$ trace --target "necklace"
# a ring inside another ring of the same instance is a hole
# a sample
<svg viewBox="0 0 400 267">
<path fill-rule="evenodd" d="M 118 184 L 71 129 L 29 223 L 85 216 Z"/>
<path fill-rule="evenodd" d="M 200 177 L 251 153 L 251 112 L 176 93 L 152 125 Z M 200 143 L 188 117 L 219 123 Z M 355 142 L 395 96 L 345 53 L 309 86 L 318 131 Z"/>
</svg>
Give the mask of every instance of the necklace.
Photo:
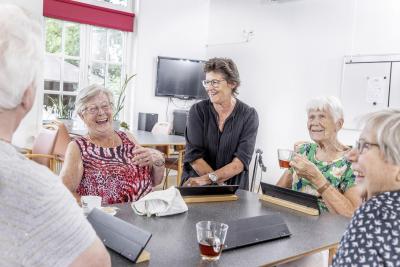
<svg viewBox="0 0 400 267">
<path fill-rule="evenodd" d="M 108 138 L 109 141 L 111 139 L 112 143 L 111 141 L 111 146 L 107 145 L 104 146 L 100 143 L 102 142 L 96 142 L 91 138 L 90 134 L 88 134 L 88 138 L 90 142 L 98 146 L 103 147 L 111 148 L 115 147 L 116 142 L 115 141 L 115 133 L 113 132 L 111 137 L 112 138 Z"/>
</svg>

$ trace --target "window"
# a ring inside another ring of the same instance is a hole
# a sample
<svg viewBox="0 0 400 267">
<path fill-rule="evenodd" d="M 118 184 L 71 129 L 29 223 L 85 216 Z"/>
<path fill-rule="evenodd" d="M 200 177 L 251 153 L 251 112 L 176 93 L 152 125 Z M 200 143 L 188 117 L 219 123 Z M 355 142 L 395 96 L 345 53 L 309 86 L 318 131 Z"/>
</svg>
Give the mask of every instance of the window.
<svg viewBox="0 0 400 267">
<path fill-rule="evenodd" d="M 47 18 L 45 21 L 46 43 L 46 50 L 44 72 L 44 108 L 48 113 L 57 114 L 58 117 L 70 118 L 72 114 L 73 108 L 78 90 L 92 83 L 97 83 L 105 86 L 115 92 L 121 87 L 121 78 L 125 72 L 124 61 L 125 55 L 126 33 L 122 31 L 108 29 L 76 23 Z M 45 113 L 44 118 L 48 117 Z"/>
</svg>

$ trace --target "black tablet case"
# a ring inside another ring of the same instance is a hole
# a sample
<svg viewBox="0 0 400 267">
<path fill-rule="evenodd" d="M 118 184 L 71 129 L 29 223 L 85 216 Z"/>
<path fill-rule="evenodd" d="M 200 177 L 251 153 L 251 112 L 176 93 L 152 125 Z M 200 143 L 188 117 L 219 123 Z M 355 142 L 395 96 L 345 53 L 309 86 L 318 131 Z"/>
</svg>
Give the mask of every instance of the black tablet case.
<svg viewBox="0 0 400 267">
<path fill-rule="evenodd" d="M 223 250 L 230 250 L 236 248 L 242 247 L 267 241 L 275 240 L 280 238 L 289 237 L 291 234 L 288 227 L 284 221 L 279 215 L 275 214 L 270 214 L 268 215 L 264 215 L 240 219 L 231 221 L 225 223 L 229 226 Z"/>
<path fill-rule="evenodd" d="M 297 204 L 315 209 L 319 211 L 320 213 L 318 202 L 318 197 L 310 194 L 304 193 L 281 187 L 266 183 L 262 182 L 261 181 L 261 186 L 263 194 L 289 201 Z"/>
<path fill-rule="evenodd" d="M 211 195 L 230 195 L 235 194 L 236 190 L 238 189 L 239 185 L 209 185 L 207 186 L 200 186 L 180 187 L 176 187 L 180 192 L 182 197 L 183 196 L 192 196 Z"/>
<path fill-rule="evenodd" d="M 151 237 L 151 233 L 143 230 L 116 217 L 110 215 L 96 208 L 94 208 L 89 214 L 87 218 L 90 223 L 105 246 L 113 250 L 132 261 L 135 262 L 147 244 Z"/>
</svg>

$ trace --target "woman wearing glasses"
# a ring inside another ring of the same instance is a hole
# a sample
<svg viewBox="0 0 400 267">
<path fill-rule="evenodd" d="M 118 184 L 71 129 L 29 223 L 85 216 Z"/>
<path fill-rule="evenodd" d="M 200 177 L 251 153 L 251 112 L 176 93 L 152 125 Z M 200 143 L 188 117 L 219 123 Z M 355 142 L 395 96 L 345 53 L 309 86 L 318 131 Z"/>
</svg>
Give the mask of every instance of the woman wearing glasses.
<svg viewBox="0 0 400 267">
<path fill-rule="evenodd" d="M 236 65 L 231 59 L 223 58 L 213 58 L 206 62 L 204 69 L 206 76 L 203 85 L 210 98 L 193 105 L 190 110 L 186 131 L 186 147 L 182 180 L 184 186 L 198 186 L 223 183 L 233 185 L 238 185 L 242 189 L 248 189 L 249 185 L 248 171 L 255 144 L 259 122 L 256 110 L 236 98 L 240 81 L 239 75 Z"/>
<path fill-rule="evenodd" d="M 339 142 L 337 135 L 343 124 L 343 112 L 341 102 L 335 97 L 326 97 L 314 98 L 307 104 L 307 114 L 308 118 L 307 125 L 310 137 L 315 142 L 311 143 L 303 143 L 295 145 L 296 153 L 293 157 L 290 163 L 291 168 L 284 173 L 276 185 L 311 194 L 320 196 L 319 206 L 321 211 L 328 211 L 340 214 L 344 216 L 351 217 L 356 208 L 361 204 L 360 189 L 355 186 L 355 177 L 351 168 L 351 164 L 344 156 L 351 148 Z"/>
<path fill-rule="evenodd" d="M 385 110 L 373 113 L 367 116 L 366 123 L 356 147 L 348 154 L 348 158 L 352 163 L 352 167 L 366 189 L 367 200 L 355 213 L 341 241 L 332 266 L 400 266 L 400 110 Z"/>
<path fill-rule="evenodd" d="M 81 90 L 77 97 L 75 107 L 77 113 L 87 126 L 88 134 L 77 138 L 68 145 L 64 164 L 60 175 L 64 183 L 78 200 L 82 195 L 92 195 L 101 196 L 103 204 L 109 204 L 135 201 L 152 191 L 153 186 L 161 183 L 164 172 L 164 158 L 161 153 L 155 150 L 141 147 L 131 134 L 113 130 L 112 124 L 113 108 L 112 109 L 113 95 L 111 91 L 99 85 L 95 84 Z"/>
</svg>

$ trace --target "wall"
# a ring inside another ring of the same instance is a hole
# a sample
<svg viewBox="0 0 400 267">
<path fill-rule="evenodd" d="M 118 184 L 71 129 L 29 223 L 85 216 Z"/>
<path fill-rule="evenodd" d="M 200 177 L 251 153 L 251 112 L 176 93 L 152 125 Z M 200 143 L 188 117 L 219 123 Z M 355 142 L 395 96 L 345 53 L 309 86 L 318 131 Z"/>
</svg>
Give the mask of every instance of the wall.
<svg viewBox="0 0 400 267">
<path fill-rule="evenodd" d="M 209 34 L 207 56 L 224 56 L 233 58 L 238 65 L 242 81 L 239 98 L 257 109 L 260 117 L 260 124 L 256 147 L 264 150 L 264 161 L 267 166 L 266 181 L 274 183 L 282 173 L 277 164 L 277 148 L 290 148 L 296 140 L 309 140 L 306 124 L 305 106 L 310 97 L 322 95 L 340 95 L 340 91 L 343 57 L 352 54 L 367 54 L 400 53 L 400 35 L 396 29 L 400 22 L 400 2 L 393 0 L 382 1 L 378 0 L 365 0 L 361 1 L 351 0 L 278 0 L 273 2 L 269 0 L 212 0 L 210 5 Z M 344 143 L 353 144 L 359 132 L 342 130 L 339 136 Z M 242 30 L 254 30 L 254 37 L 248 42 L 243 42 Z"/>
<path fill-rule="evenodd" d="M 39 83 L 40 88 L 37 88 L 37 93 L 35 103 L 31 110 L 22 121 L 20 125 L 15 133 L 13 137 L 13 144 L 17 145 L 21 147 L 29 147 L 32 145 L 34 138 L 38 132 L 40 126 L 40 122 L 42 117 L 42 108 L 43 101 L 42 97 L 43 87 L 43 83 Z M 43 25 L 43 2 L 40 0 L 0 0 L 0 4 L 6 4 L 4 3 L 14 4 L 22 7 L 36 20 Z M 39 79 L 43 80 L 43 73 L 41 73 Z"/>
<path fill-rule="evenodd" d="M 132 116 L 129 119 L 133 129 L 137 128 L 137 117 L 138 112 L 159 113 L 159 121 L 167 121 L 166 111 L 169 106 L 168 112 L 170 115 L 173 109 L 188 108 L 191 102 L 174 100 L 175 106 L 171 103 L 168 107 L 168 99 L 164 97 L 155 97 L 156 61 L 157 56 L 164 56 L 197 59 L 205 59 L 206 53 L 205 45 L 207 40 L 208 22 L 209 0 L 171 0 L 167 1 L 149 0 L 138 1 L 138 7 L 136 11 L 136 29 L 135 60 L 136 65 L 134 69 L 137 74 L 137 78 L 133 87 L 134 92 L 131 96 L 130 100 L 133 105 L 130 108 Z"/>
</svg>

